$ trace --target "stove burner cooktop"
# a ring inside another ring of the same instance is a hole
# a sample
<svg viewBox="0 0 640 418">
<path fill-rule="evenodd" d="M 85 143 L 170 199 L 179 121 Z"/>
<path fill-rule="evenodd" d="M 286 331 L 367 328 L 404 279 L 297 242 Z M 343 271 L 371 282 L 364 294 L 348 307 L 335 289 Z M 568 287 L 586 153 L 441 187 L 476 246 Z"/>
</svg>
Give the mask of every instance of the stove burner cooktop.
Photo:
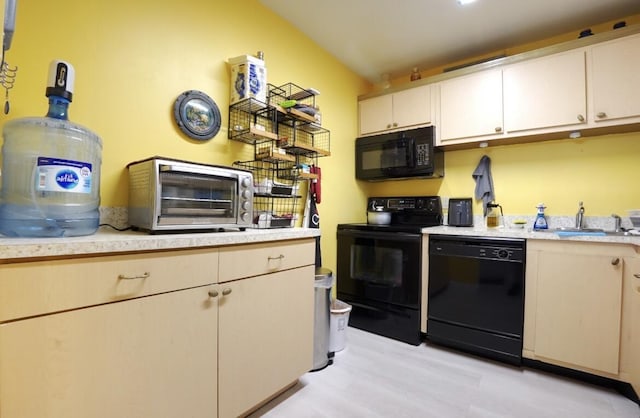
<svg viewBox="0 0 640 418">
<path fill-rule="evenodd" d="M 404 197 L 372 197 L 368 199 L 367 210 L 382 207 L 384 211 L 391 211 L 391 223 L 388 225 L 374 225 L 365 223 L 347 224 L 338 225 L 338 229 L 366 230 L 380 232 L 395 232 L 420 233 L 422 228 L 441 225 L 443 218 L 440 196 L 406 196 Z"/>
</svg>

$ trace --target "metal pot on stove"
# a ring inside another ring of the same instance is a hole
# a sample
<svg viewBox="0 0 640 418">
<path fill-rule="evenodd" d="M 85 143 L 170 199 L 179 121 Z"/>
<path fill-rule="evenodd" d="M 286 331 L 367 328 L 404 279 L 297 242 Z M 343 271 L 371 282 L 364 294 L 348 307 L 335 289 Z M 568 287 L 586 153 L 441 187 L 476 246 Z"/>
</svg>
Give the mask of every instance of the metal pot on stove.
<svg viewBox="0 0 640 418">
<path fill-rule="evenodd" d="M 371 206 L 367 212 L 367 223 L 377 225 L 389 225 L 391 222 L 391 212 L 384 210 L 384 206 L 378 206 L 373 203 L 372 202 Z"/>
</svg>

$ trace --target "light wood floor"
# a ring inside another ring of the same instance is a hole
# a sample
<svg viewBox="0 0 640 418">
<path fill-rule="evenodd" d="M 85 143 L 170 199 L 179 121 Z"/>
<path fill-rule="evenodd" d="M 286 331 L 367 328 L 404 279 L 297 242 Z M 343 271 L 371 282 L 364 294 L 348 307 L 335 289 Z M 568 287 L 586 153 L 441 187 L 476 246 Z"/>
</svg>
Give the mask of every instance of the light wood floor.
<svg viewBox="0 0 640 418">
<path fill-rule="evenodd" d="M 417 347 L 402 343 L 353 328 L 347 328 L 347 348 L 337 354 L 334 363 L 323 370 L 305 374 L 296 385 L 254 413 L 250 417 L 296 418 L 327 417 L 337 418 L 386 417 L 455 418 L 459 417 L 524 418 L 639 418 L 640 414 L 638 405 L 614 391 L 529 368 L 519 368 L 423 343 Z"/>
</svg>

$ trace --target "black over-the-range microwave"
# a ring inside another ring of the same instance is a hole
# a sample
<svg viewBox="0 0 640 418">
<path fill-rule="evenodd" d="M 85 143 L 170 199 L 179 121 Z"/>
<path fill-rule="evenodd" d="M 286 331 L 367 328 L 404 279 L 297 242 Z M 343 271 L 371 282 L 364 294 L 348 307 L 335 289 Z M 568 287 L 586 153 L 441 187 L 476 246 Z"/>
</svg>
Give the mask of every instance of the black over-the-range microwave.
<svg viewBox="0 0 640 418">
<path fill-rule="evenodd" d="M 362 180 L 376 181 L 417 177 L 430 178 L 444 176 L 444 152 L 434 146 L 435 134 L 433 126 L 357 138 L 356 143 L 355 156 L 356 178 Z"/>
</svg>

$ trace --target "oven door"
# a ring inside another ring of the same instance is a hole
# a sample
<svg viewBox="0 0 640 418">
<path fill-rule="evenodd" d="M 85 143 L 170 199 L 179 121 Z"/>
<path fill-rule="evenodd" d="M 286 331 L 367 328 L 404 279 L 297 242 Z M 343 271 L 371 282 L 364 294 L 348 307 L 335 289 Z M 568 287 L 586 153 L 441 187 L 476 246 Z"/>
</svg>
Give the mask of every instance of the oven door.
<svg viewBox="0 0 640 418">
<path fill-rule="evenodd" d="M 374 232 L 358 230 L 338 230 L 338 255 L 337 266 L 338 292 L 367 300 L 382 302 L 412 308 L 420 308 L 421 258 L 421 235 L 398 232 Z"/>
<path fill-rule="evenodd" d="M 420 321 L 421 253 L 422 239 L 420 234 L 410 234 L 398 232 L 375 232 L 359 230 L 338 230 L 337 281 L 337 297 L 353 306 L 349 319 L 350 326 L 415 345 L 421 344 Z"/>
<path fill-rule="evenodd" d="M 238 180 L 233 177 L 204 173 L 198 173 L 182 171 L 169 166 L 160 166 L 158 190 L 159 188 L 157 207 L 159 208 L 156 219 L 157 227 L 172 226 L 234 224 L 238 223 Z"/>
</svg>

